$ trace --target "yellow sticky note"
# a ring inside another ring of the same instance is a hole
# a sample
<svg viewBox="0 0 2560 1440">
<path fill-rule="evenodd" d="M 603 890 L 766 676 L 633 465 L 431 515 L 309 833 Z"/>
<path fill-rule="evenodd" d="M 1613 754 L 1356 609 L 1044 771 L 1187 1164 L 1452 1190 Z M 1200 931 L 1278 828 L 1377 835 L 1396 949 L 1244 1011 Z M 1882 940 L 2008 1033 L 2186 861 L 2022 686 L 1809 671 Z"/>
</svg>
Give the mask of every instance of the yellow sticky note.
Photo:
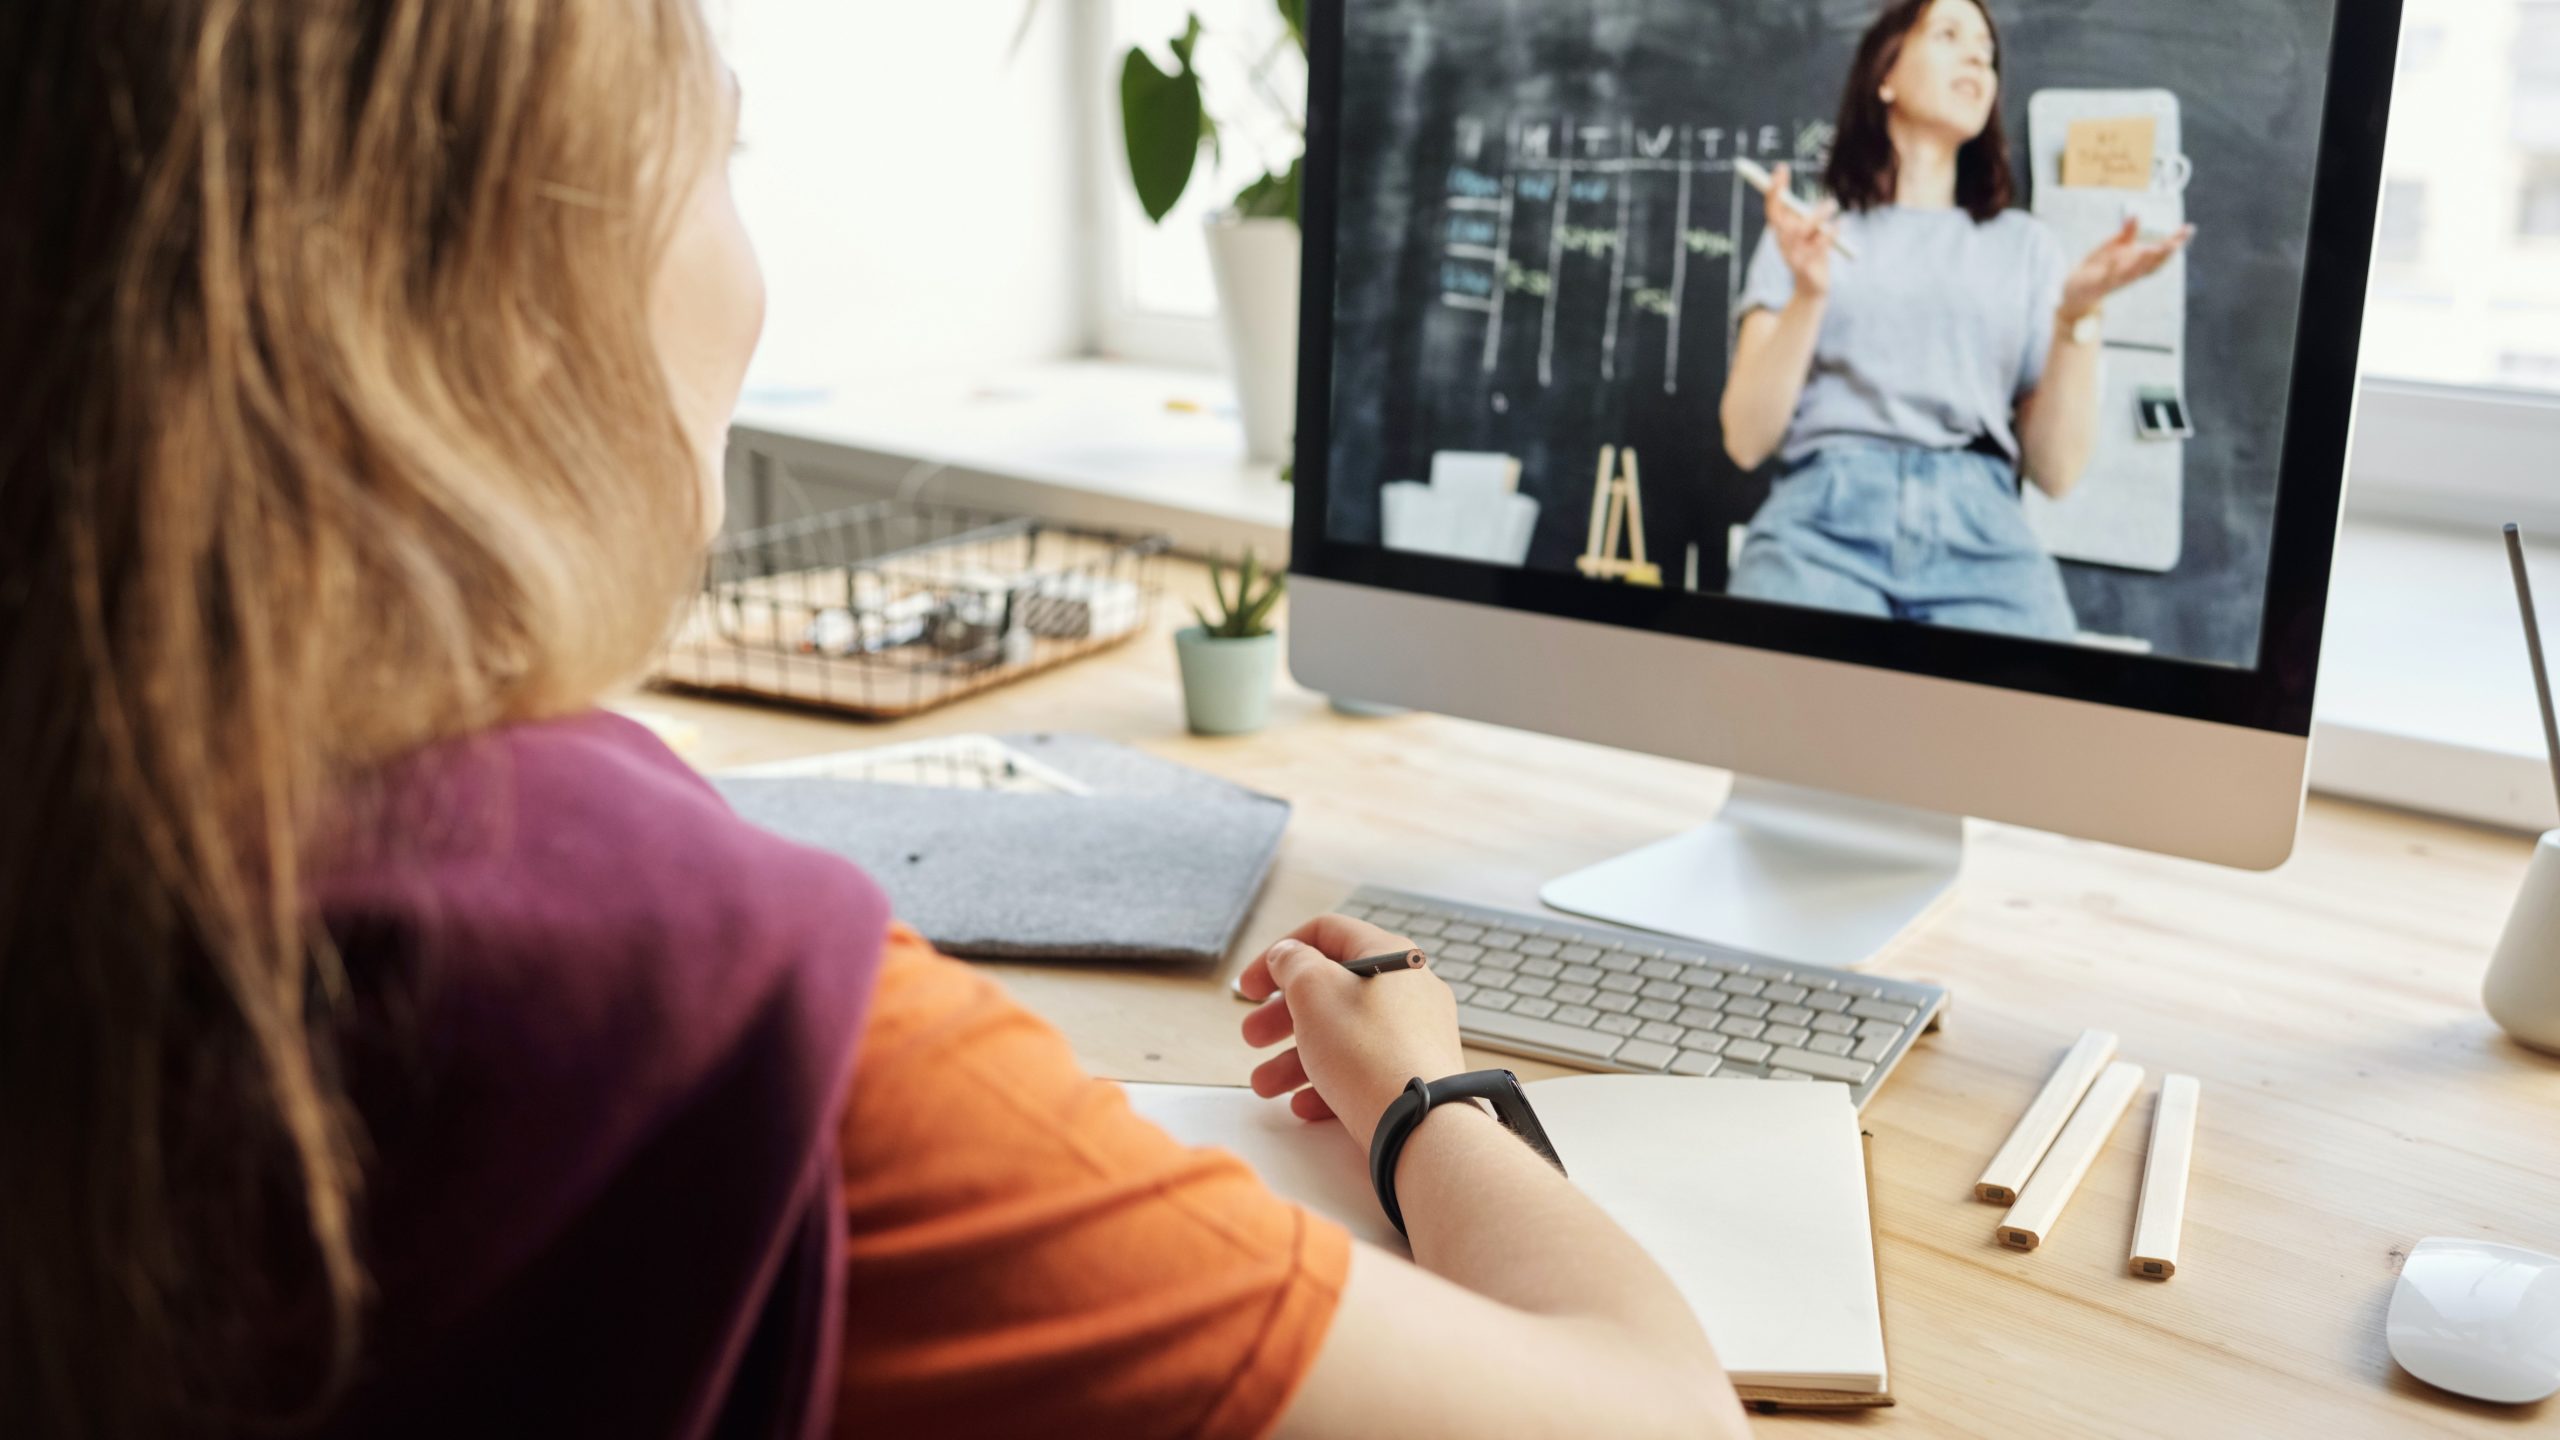
<svg viewBox="0 0 2560 1440">
<path fill-rule="evenodd" d="M 2158 126 L 2154 117 L 2129 117 L 2125 118 L 2076 120 L 2069 124 L 2061 171 L 2061 182 L 2065 187 L 2146 190 L 2151 187 Z"/>
</svg>

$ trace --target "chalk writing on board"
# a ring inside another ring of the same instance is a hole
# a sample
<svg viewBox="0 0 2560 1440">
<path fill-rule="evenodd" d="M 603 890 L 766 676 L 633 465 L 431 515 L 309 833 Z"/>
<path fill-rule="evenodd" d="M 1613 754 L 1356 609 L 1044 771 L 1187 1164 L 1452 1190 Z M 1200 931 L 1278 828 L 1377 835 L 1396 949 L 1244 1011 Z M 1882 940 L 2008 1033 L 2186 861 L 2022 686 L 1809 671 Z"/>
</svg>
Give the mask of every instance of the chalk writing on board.
<svg viewBox="0 0 2560 1440">
<path fill-rule="evenodd" d="M 1735 157 L 1794 164 L 1799 175 L 1819 173 L 1828 157 L 1834 127 L 1822 120 L 1748 124 L 1658 123 L 1627 118 L 1595 121 L 1562 116 L 1473 116 L 1457 120 L 1455 152 L 1434 224 L 1442 242 L 1440 300 L 1445 307 L 1483 318 L 1482 370 L 1491 377 L 1505 366 L 1508 316 L 1514 302 L 1539 306 L 1536 377 L 1542 388 L 1555 384 L 1559 311 L 1576 306 L 1601 306 L 1602 324 L 1597 367 L 1603 380 L 1616 380 L 1622 333 L 1629 324 L 1658 324 L 1665 355 L 1664 393 L 1678 393 L 1682 324 L 1699 291 L 1728 328 L 1742 278 L 1738 250 L 1752 193 L 1733 172 Z M 1636 233 L 1638 212 L 1665 218 L 1666 234 Z M 1635 273 L 1629 267 L 1667 254 L 1669 275 Z"/>
</svg>

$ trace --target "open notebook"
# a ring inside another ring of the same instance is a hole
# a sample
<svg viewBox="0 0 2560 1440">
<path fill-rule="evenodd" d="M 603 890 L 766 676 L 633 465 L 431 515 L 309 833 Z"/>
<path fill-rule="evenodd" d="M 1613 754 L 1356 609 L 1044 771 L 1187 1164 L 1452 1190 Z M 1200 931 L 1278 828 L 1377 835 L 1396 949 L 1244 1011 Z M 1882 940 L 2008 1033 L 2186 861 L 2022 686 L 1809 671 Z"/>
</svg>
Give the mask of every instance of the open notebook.
<svg viewBox="0 0 2560 1440">
<path fill-rule="evenodd" d="M 1746 1401 L 1817 1407 L 1890 1405 L 1862 1135 L 1847 1089 L 1832 1084 L 1591 1074 L 1532 1082 L 1525 1088 L 1572 1179 L 1646 1248 L 1679 1285 Z M 1310 1125 L 1242 1089 L 1132 1084 L 1125 1087 L 1134 1107 L 1186 1143 L 1229 1149 L 1277 1191 L 1344 1224 L 1354 1235 L 1403 1254 L 1407 1248 L 1379 1209 L 1368 1182 L 1365 1159 L 1340 1125 Z"/>
</svg>

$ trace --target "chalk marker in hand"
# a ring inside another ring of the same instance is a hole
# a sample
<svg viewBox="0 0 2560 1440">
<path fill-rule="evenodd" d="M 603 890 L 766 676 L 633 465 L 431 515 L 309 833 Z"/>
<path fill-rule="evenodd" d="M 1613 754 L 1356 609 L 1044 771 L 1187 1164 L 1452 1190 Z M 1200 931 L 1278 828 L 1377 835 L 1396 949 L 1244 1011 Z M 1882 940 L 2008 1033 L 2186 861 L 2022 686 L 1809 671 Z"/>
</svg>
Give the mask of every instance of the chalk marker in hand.
<svg viewBox="0 0 2560 1440">
<path fill-rule="evenodd" d="M 1751 159 L 1736 156 L 1734 163 L 1737 174 L 1763 196 L 1787 207 L 1799 215 L 1809 217 L 1811 212 L 1792 194 L 1775 188 L 1774 178 L 1768 170 Z M 1857 250 L 1845 236 L 1835 233 L 1831 238 L 1834 249 L 1843 257 L 1852 260 L 1859 258 Z"/>
</svg>

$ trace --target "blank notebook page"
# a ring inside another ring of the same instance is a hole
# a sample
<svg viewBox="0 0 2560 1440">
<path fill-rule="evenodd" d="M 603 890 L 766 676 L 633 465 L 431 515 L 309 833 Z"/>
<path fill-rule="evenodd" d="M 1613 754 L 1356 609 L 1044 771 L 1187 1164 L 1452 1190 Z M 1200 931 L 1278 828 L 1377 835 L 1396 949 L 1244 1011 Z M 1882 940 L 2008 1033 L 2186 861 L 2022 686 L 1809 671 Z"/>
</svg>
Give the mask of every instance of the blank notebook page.
<svg viewBox="0 0 2560 1440">
<path fill-rule="evenodd" d="M 1861 1132 L 1845 1087 L 1818 1083 L 1605 1075 L 1548 1079 L 1525 1087 L 1571 1176 L 1659 1262 L 1689 1300 L 1736 1384 L 1874 1395 L 1885 1390 L 1886 1370 Z M 1255 1169 L 1274 1190 L 1340 1222 L 1361 1239 L 1407 1253 L 1370 1192 L 1364 1157 L 1339 1125 L 1298 1122 L 1283 1106 L 1237 1089 L 1129 1084 L 1132 1105 L 1185 1143 L 1226 1148 Z"/>
</svg>

